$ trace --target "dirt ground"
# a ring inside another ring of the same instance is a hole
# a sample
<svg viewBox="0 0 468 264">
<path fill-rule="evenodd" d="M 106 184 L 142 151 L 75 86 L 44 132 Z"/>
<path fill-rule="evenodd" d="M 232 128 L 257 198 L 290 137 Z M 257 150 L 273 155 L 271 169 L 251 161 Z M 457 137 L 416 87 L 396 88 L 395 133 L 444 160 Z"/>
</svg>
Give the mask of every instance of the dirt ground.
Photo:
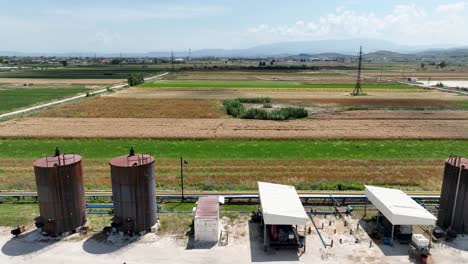
<svg viewBox="0 0 468 264">
<path fill-rule="evenodd" d="M 329 113 L 322 113 L 313 117 L 317 119 L 332 120 L 468 120 L 468 111 L 436 110 L 438 111 L 421 111 L 399 110 L 358 110 L 354 111 L 339 112 Z"/>
<path fill-rule="evenodd" d="M 80 101 L 55 107 L 38 113 L 34 116 L 42 117 L 95 118 L 220 118 L 225 116 L 224 110 L 219 100 L 187 99 L 180 99 L 130 98 L 132 99 L 119 97 L 115 98 L 103 96 Z"/>
<path fill-rule="evenodd" d="M 33 78 L 0 78 L 0 83 L 16 83 L 25 84 L 23 83 L 32 84 L 87 84 L 116 84 L 121 83 L 125 81 L 124 79 L 54 79 L 56 78 L 51 79 Z"/>
<path fill-rule="evenodd" d="M 205 139 L 221 138 L 228 139 L 287 139 L 291 138 L 300 139 L 468 139 L 468 122 L 462 122 L 456 120 L 319 120 L 266 121 L 258 120 L 226 119 L 196 119 L 148 118 L 144 119 L 134 118 L 19 118 L 0 123 L 0 137 L 62 138 L 142 138 L 165 139 L 192 139 L 196 138 Z"/>
<path fill-rule="evenodd" d="M 378 242 L 369 247 L 370 237 L 363 231 L 356 233 L 362 242 L 355 243 L 356 234 L 350 235 L 348 230 L 355 227 L 354 222 L 347 226 L 337 230 L 337 235 L 326 235 L 326 240 L 334 236 L 336 240 L 333 247 L 324 247 L 316 231 L 309 220 L 307 225 L 312 227 L 312 233 L 306 236 L 306 252 L 302 253 L 289 249 L 278 249 L 270 248 L 264 252 L 258 224 L 239 221 L 230 226 L 230 233 L 227 245 L 196 244 L 194 248 L 187 238 L 179 238 L 169 235 L 146 234 L 145 236 L 123 239 L 117 235 L 108 237 L 96 236 L 81 237 L 74 235 L 61 239 L 45 239 L 34 230 L 18 238 L 12 238 L 7 228 L 0 228 L 0 263 L 36 263 L 40 264 L 69 263 L 172 263 L 254 263 L 259 262 L 282 263 L 357 263 L 394 264 L 413 263 L 408 254 L 408 246 L 396 243 L 393 247 L 384 245 Z M 455 242 L 436 244 L 431 250 L 432 255 L 429 260 L 430 264 L 445 263 L 466 263 L 468 259 L 468 238 L 458 238 Z M 342 243 L 337 242 L 342 237 Z"/>
<path fill-rule="evenodd" d="M 393 89 L 385 90 L 365 90 L 368 96 L 360 97 L 350 97 L 351 89 L 189 89 L 173 89 L 151 88 L 130 88 L 108 95 L 110 97 L 135 98 L 184 99 L 216 99 L 223 100 L 229 98 L 233 98 L 242 97 L 246 98 L 259 97 L 269 97 L 275 99 L 308 99 L 313 100 L 318 99 L 365 100 L 369 101 L 374 100 L 406 99 L 411 100 L 462 100 L 467 98 L 453 93 L 442 92 L 435 90 L 425 90 L 421 89 L 405 90 L 397 90 Z"/>
</svg>

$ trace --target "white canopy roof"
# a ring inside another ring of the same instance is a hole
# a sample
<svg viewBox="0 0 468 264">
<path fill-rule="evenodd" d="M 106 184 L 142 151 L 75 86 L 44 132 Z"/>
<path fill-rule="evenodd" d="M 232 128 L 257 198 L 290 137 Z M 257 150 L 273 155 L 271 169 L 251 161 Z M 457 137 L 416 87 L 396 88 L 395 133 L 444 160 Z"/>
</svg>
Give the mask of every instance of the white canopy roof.
<svg viewBox="0 0 468 264">
<path fill-rule="evenodd" d="M 262 182 L 258 182 L 259 194 L 262 210 L 264 222 L 268 225 L 305 225 L 307 220 L 307 216 L 304 208 L 294 187 L 295 186 L 277 184 Z"/>
<path fill-rule="evenodd" d="M 405 193 L 400 190 L 371 186 L 365 186 L 365 193 L 368 199 L 393 225 L 435 225 L 436 217 L 434 216 Z"/>
</svg>

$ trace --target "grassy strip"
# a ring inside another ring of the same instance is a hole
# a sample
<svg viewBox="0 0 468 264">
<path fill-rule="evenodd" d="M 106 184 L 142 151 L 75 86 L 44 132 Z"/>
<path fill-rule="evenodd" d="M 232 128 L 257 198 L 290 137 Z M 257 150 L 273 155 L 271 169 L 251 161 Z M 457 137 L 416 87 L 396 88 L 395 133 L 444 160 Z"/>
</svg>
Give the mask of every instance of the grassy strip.
<svg viewBox="0 0 468 264">
<path fill-rule="evenodd" d="M 22 88 L 18 89 L 12 89 L 0 90 L 0 113 L 9 111 L 33 105 L 41 102 L 45 102 L 70 96 L 88 91 L 88 89 L 84 88 L 78 88 L 56 89 L 44 89 L 40 88 L 36 89 L 25 89 Z"/>
<path fill-rule="evenodd" d="M 337 88 L 347 88 L 351 89 L 354 88 L 355 84 L 303 84 L 288 82 L 284 83 L 280 82 L 256 82 L 228 81 L 224 82 L 216 81 L 205 82 L 191 81 L 182 81 L 179 80 L 175 81 L 162 81 L 151 83 L 146 83 L 139 86 L 142 87 L 155 87 L 182 88 L 324 88 L 328 89 Z M 362 84 L 363 89 L 415 89 L 415 87 L 406 85 L 398 84 Z"/>
<path fill-rule="evenodd" d="M 17 225 L 25 225 L 33 223 L 33 219 L 39 215 L 38 205 L 34 203 L 13 203 L 9 204 L 0 204 L 0 226 L 8 226 L 13 227 Z"/>
<path fill-rule="evenodd" d="M 211 158 L 222 159 L 257 158 L 324 158 L 371 159 L 440 158 L 445 158 L 452 153 L 463 156 L 468 156 L 468 141 L 464 140 L 363 140 L 355 141 L 333 140 L 277 140 L 273 141 L 263 140 L 146 140 L 141 139 L 137 140 L 124 139 L 108 140 L 93 139 L 73 140 L 1 139 L 0 144 L 0 158 L 33 158 L 51 155 L 55 147 L 59 146 L 63 152 L 79 154 L 87 158 L 107 158 L 127 154 L 130 147 L 134 146 L 138 153 L 150 153 L 157 158 L 175 158 L 179 157 L 203 159 Z"/>
</svg>

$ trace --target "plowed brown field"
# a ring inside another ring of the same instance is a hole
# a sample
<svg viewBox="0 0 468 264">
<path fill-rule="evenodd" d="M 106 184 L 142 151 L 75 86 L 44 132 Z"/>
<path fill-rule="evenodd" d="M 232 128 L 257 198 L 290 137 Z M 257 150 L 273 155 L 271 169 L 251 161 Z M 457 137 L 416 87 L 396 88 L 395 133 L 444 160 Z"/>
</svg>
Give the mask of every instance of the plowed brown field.
<svg viewBox="0 0 468 264">
<path fill-rule="evenodd" d="M 314 120 L 272 121 L 229 119 L 196 119 L 148 118 L 144 119 L 138 118 L 21 118 L 0 123 L 0 137 L 64 138 L 143 138 L 166 139 L 193 139 L 197 138 L 206 139 L 220 138 L 231 139 L 361 139 L 468 139 L 468 122 L 457 120 L 365 120 L 361 119 L 353 120 Z"/>
<path fill-rule="evenodd" d="M 391 100 L 395 99 L 416 100 L 464 100 L 458 94 L 442 92 L 435 90 L 425 90 L 421 89 L 407 90 L 398 90 L 394 89 L 388 90 L 364 90 L 369 96 L 361 97 L 350 97 L 351 89 L 312 89 L 308 90 L 304 89 L 194 89 L 189 90 L 181 88 L 168 89 L 160 88 L 131 88 L 107 95 L 109 97 L 135 98 L 186 99 L 217 99 L 221 100 L 240 97 L 248 98 L 255 97 L 270 97 L 274 99 L 301 99 L 314 100 L 318 99 L 323 100 L 333 99 L 348 100 L 352 102 L 352 100 L 369 102 L 373 100 Z"/>
<path fill-rule="evenodd" d="M 223 107 L 218 100 L 186 99 L 164 99 L 122 98 L 98 97 L 64 105 L 49 109 L 39 113 L 35 116 L 43 117 L 104 118 L 219 118 L 225 116 Z"/>
<path fill-rule="evenodd" d="M 419 111 L 397 110 L 374 110 L 370 111 L 364 110 L 358 111 L 337 112 L 331 113 L 321 113 L 313 117 L 319 119 L 332 120 L 330 119 L 339 120 L 339 119 L 346 120 L 467 120 L 468 123 L 468 111 L 453 111 L 449 110 L 447 111 L 443 110 L 435 111 Z"/>
</svg>

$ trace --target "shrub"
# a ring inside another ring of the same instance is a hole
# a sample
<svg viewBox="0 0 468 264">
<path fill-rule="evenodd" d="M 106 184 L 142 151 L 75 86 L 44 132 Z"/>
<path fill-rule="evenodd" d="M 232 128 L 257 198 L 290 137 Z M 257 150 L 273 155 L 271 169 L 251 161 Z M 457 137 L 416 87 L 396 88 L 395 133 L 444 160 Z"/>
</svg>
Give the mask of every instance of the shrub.
<svg viewBox="0 0 468 264">
<path fill-rule="evenodd" d="M 227 99 L 223 101 L 223 106 L 225 107 L 227 114 L 232 116 L 235 117 L 239 117 L 245 112 L 245 108 L 242 104 L 238 99 Z"/>
<path fill-rule="evenodd" d="M 129 86 L 136 86 L 144 83 L 144 78 L 142 74 L 129 74 L 127 78 Z"/>
<path fill-rule="evenodd" d="M 264 120 L 268 120 L 269 117 L 268 112 L 262 109 L 261 109 L 252 108 L 248 110 L 242 115 L 241 116 L 242 119 L 255 119 Z"/>
<path fill-rule="evenodd" d="M 300 107 L 285 107 L 287 108 L 282 108 L 275 110 L 271 112 L 271 119 L 276 120 L 286 120 L 290 119 L 303 118 L 308 116 L 308 113 L 304 108 Z"/>
<path fill-rule="evenodd" d="M 245 103 L 260 104 L 271 103 L 271 98 L 265 97 L 261 97 L 259 98 L 236 98 L 240 101 L 238 102 Z"/>
<path fill-rule="evenodd" d="M 272 108 L 273 107 L 271 103 L 263 103 L 263 108 Z"/>
<path fill-rule="evenodd" d="M 264 108 L 271 108 L 271 98 L 239 98 L 235 99 L 227 99 L 223 101 L 223 105 L 226 109 L 226 113 L 234 117 L 245 119 L 273 120 L 287 120 L 292 119 L 303 118 L 308 116 L 308 112 L 304 108 L 300 107 L 289 107 L 277 109 L 269 112 L 263 109 L 253 108 L 246 110 L 242 103 L 243 102 L 253 102 L 257 103 L 263 101 Z"/>
</svg>

